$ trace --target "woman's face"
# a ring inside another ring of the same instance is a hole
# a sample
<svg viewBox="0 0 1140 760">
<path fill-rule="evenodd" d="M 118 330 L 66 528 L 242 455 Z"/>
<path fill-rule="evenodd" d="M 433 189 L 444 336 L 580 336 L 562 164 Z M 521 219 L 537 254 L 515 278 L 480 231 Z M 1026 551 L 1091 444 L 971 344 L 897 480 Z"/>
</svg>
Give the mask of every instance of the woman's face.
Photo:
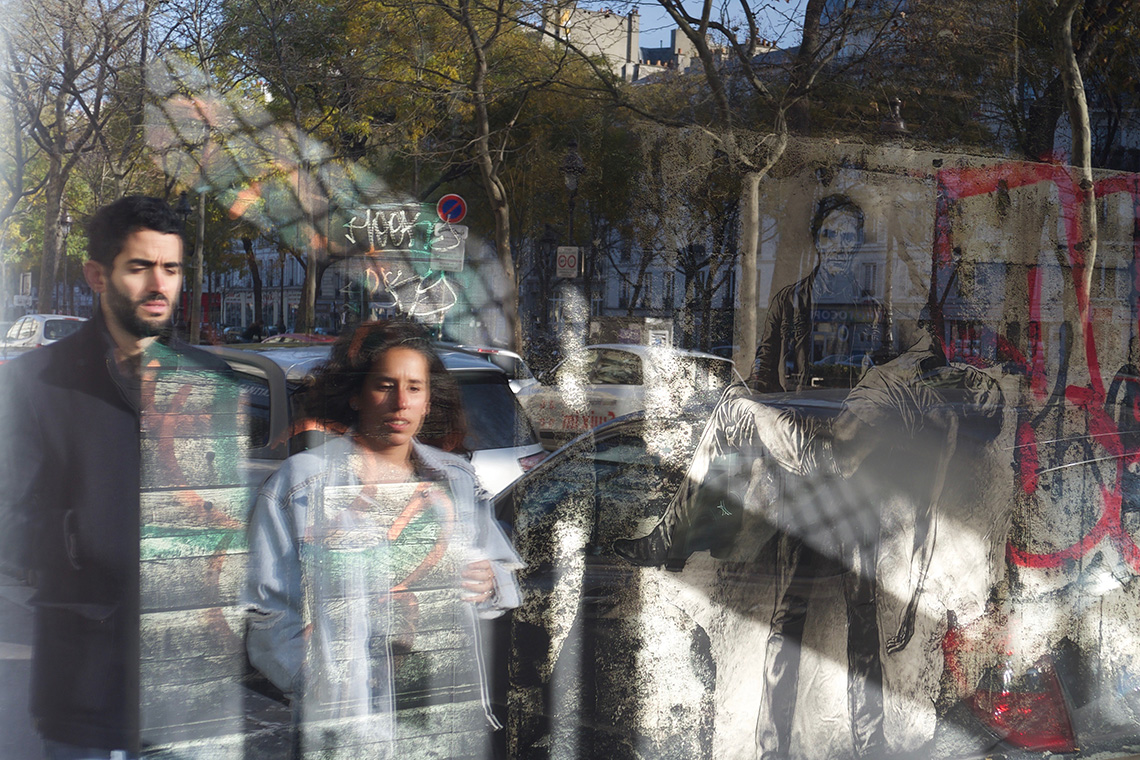
<svg viewBox="0 0 1140 760">
<path fill-rule="evenodd" d="M 430 372 L 427 358 L 414 348 L 396 347 L 388 350 L 376 358 L 360 392 L 355 399 L 355 406 L 359 413 L 358 428 L 364 435 L 384 448 L 410 447 L 410 442 L 419 430 L 430 407 Z"/>
</svg>

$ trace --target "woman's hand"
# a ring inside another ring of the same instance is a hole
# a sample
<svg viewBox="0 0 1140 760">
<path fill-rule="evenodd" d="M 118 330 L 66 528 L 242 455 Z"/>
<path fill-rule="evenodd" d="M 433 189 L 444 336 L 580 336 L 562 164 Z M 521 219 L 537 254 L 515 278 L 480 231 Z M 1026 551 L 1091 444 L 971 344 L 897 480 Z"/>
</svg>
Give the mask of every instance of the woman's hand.
<svg viewBox="0 0 1140 760">
<path fill-rule="evenodd" d="M 463 573 L 463 587 L 466 601 L 477 604 L 487 601 L 493 596 L 495 591 L 493 570 L 489 561 L 485 560 L 480 560 L 467 565 Z"/>
</svg>

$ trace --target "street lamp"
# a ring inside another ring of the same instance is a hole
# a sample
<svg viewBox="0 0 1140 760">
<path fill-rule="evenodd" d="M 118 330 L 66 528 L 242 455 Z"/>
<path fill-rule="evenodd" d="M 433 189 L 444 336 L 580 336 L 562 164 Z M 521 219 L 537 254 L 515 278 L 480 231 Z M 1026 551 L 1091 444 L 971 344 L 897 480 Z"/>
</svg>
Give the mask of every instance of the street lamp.
<svg viewBox="0 0 1140 760">
<path fill-rule="evenodd" d="M 566 152 L 560 165 L 560 169 L 569 194 L 568 207 L 569 212 L 568 223 L 568 245 L 574 245 L 574 207 L 580 178 L 586 171 L 585 164 L 578 150 L 578 144 L 576 140 L 571 140 L 568 144 Z"/>
<path fill-rule="evenodd" d="M 576 140 L 571 140 L 568 144 L 566 152 L 560 165 L 560 169 L 569 194 L 568 203 L 568 246 L 575 246 L 574 225 L 574 208 L 580 177 L 586 173 L 586 166 L 578 150 L 578 144 Z M 584 315 L 573 304 L 582 299 L 571 300 L 570 316 L 573 323 L 572 332 L 582 331 L 584 337 L 588 325 L 582 323 Z M 590 268 L 586 268 L 585 296 L 584 300 L 588 303 L 591 297 Z M 567 290 L 562 290 L 563 297 L 567 294 Z M 582 262 L 579 251 L 579 267 Z M 565 301 L 560 307 L 565 310 Z M 556 304 L 556 310 L 561 308 Z"/>
<path fill-rule="evenodd" d="M 541 265 L 537 268 L 540 282 L 541 320 L 541 326 L 544 331 L 549 328 L 552 305 L 551 290 L 551 283 L 559 238 L 554 230 L 548 222 L 544 227 L 544 231 L 538 242 Z"/>
<path fill-rule="evenodd" d="M 187 220 L 193 209 L 188 199 L 188 195 L 187 191 L 182 191 L 179 196 L 179 200 L 174 209 L 175 213 L 179 216 L 182 226 L 183 250 L 183 261 L 186 261 L 185 250 L 186 246 L 185 231 Z M 184 272 L 182 280 L 182 289 L 183 301 L 187 302 L 187 289 L 189 284 Z"/>
<path fill-rule="evenodd" d="M 280 249 L 280 265 L 279 294 L 280 298 L 278 320 L 278 333 L 282 334 L 286 332 L 286 327 L 285 310 L 286 306 L 285 297 L 285 283 L 284 283 L 286 264 L 286 254 L 284 249 Z"/>
<path fill-rule="evenodd" d="M 63 260 L 63 270 L 62 277 L 64 286 L 66 289 L 62 300 L 65 304 L 69 299 L 68 294 L 70 290 L 68 279 L 67 266 L 67 242 L 73 221 L 65 207 L 61 211 L 59 226 L 62 233 L 62 244 L 61 253 Z M 72 309 L 67 306 L 67 313 L 71 313 Z"/>
</svg>

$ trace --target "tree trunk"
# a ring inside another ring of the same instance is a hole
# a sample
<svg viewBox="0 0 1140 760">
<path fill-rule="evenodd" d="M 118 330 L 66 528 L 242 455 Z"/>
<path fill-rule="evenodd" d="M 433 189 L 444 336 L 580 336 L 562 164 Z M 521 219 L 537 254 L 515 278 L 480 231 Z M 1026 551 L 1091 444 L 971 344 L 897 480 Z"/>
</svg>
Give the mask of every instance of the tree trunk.
<svg viewBox="0 0 1140 760">
<path fill-rule="evenodd" d="M 301 333 L 311 333 L 315 327 L 315 308 L 319 287 L 320 276 L 324 272 L 319 263 L 319 253 L 311 247 L 306 253 L 306 260 L 305 272 L 294 329 Z"/>
<path fill-rule="evenodd" d="M 1049 160 L 1054 148 L 1054 136 L 1058 120 L 1064 111 L 1063 96 L 1061 80 L 1059 78 L 1051 81 L 1040 97 L 1030 103 L 1021 147 L 1027 158 L 1032 161 Z"/>
<path fill-rule="evenodd" d="M 687 270 L 685 274 L 685 290 L 683 300 L 683 309 L 681 318 L 682 338 L 682 347 L 688 349 L 693 348 L 696 341 L 695 319 L 696 307 L 696 298 L 698 271 Z"/>
<path fill-rule="evenodd" d="M 759 232 L 759 186 L 764 173 L 757 170 L 744 174 L 740 202 L 740 264 L 741 270 L 739 296 L 734 315 L 733 348 L 733 359 L 738 369 L 751 367 L 757 344 L 758 284 L 757 280 Z"/>
<path fill-rule="evenodd" d="M 254 322 L 264 326 L 263 307 L 263 285 L 259 267 L 253 248 L 253 240 L 247 236 L 241 236 L 242 243 L 253 284 L 254 310 Z"/>
<path fill-rule="evenodd" d="M 59 224 L 62 198 L 66 183 L 66 177 L 63 172 L 63 164 L 60 155 L 51 155 L 50 159 L 48 180 L 45 187 L 45 216 L 39 288 L 36 308 L 39 313 L 50 313 L 52 309 L 52 301 L 58 269 L 61 238 L 61 232 Z"/>
<path fill-rule="evenodd" d="M 827 0 L 809 0 L 806 7 L 800 46 L 795 58 L 790 79 L 791 83 L 790 94 L 795 100 L 789 107 L 787 113 L 787 123 L 791 132 L 798 135 L 809 135 L 811 130 L 809 101 L 807 94 L 810 89 L 810 81 L 813 64 L 819 50 L 822 12 Z"/>
<path fill-rule="evenodd" d="M 495 248 L 505 281 L 502 296 L 501 310 L 508 324 L 512 350 L 521 352 L 523 348 L 522 331 L 518 311 L 518 283 L 510 243 L 510 209 L 507 191 L 499 176 L 498 166 L 492 155 L 490 120 L 486 83 L 488 73 L 487 44 L 482 40 L 471 16 L 469 3 L 461 2 L 460 16 L 469 38 L 474 58 L 472 77 L 468 87 L 475 113 L 476 138 L 474 144 L 476 161 L 495 223 Z"/>
<path fill-rule="evenodd" d="M 523 351 L 522 327 L 518 312 L 518 289 L 516 273 L 510 246 L 510 229 L 509 206 L 505 190 L 496 175 L 484 179 L 484 183 L 488 188 L 488 198 L 491 202 L 495 221 L 495 244 L 498 257 L 503 272 L 504 288 L 501 307 L 506 318 L 511 339 L 512 350 L 518 352 Z M 497 191 L 489 189 L 493 185 L 497 185 Z"/>
<path fill-rule="evenodd" d="M 310 333 L 315 329 L 315 306 L 321 282 L 325 273 L 330 265 L 329 257 L 320 255 L 318 251 L 314 250 L 306 254 L 306 259 L 303 263 L 305 274 L 296 322 L 294 328 L 297 332 Z"/>
<path fill-rule="evenodd" d="M 1078 267 L 1084 268 L 1079 283 L 1080 291 L 1077 300 L 1082 331 L 1091 327 L 1089 309 L 1092 278 L 1096 260 L 1098 236 L 1094 186 L 1091 164 L 1091 133 L 1087 101 L 1082 76 L 1073 44 L 1072 29 L 1073 16 L 1081 0 L 1068 0 L 1058 6 L 1055 43 L 1061 78 L 1064 84 L 1064 100 L 1072 135 L 1070 170 L 1077 189 L 1079 234 L 1071 262 L 1075 273 Z"/>
</svg>

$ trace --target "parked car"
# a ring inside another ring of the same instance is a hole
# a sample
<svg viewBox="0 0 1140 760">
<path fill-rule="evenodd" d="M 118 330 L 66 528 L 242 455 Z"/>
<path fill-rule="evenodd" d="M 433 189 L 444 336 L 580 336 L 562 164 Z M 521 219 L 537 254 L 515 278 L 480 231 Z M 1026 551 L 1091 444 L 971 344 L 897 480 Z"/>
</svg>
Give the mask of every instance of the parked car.
<svg viewBox="0 0 1140 760">
<path fill-rule="evenodd" d="M 512 390 L 517 394 L 520 390 L 538 384 L 538 380 L 534 376 L 524 360 L 519 354 L 503 348 L 481 345 L 441 343 L 442 346 L 486 359 L 506 373 L 509 379 Z"/>
<path fill-rule="evenodd" d="M 11 347 L 0 342 L 0 364 L 14 359 L 23 354 L 35 349 L 35 346 L 23 346 Z"/>
<path fill-rule="evenodd" d="M 317 333 L 280 333 L 263 339 L 260 343 L 273 345 L 276 344 L 290 344 L 294 345 L 303 344 L 315 344 L 334 343 L 337 338 L 326 335 Z"/>
<path fill-rule="evenodd" d="M 244 335 L 246 328 L 239 326 L 228 326 L 223 331 L 223 339 L 226 344 L 240 343 L 244 341 Z"/>
<path fill-rule="evenodd" d="M 32 314 L 20 318 L 8 329 L 3 342 L 6 347 L 36 347 L 53 343 L 76 331 L 87 320 L 81 317 L 46 314 Z"/>
<path fill-rule="evenodd" d="M 520 390 L 519 398 L 537 428 L 544 446 L 553 450 L 582 432 L 605 422 L 641 409 L 650 409 L 653 414 L 669 416 L 693 401 L 717 399 L 728 385 L 739 378 L 731 361 L 709 354 L 684 350 L 620 344 L 600 344 L 587 347 L 569 356 L 537 384 Z"/>
<path fill-rule="evenodd" d="M 237 373 L 245 389 L 251 423 L 251 460 L 252 478 L 259 482 L 272 473 L 287 455 L 320 443 L 322 434 L 304 430 L 299 422 L 295 396 L 304 381 L 329 356 L 331 345 L 248 350 L 214 347 L 209 349 L 226 360 Z M 463 353 L 442 349 L 440 355 L 446 368 L 458 380 L 469 430 L 463 442 L 483 486 L 491 494 L 497 493 L 547 456 L 530 423 L 511 391 L 505 373 L 486 361 Z"/>
</svg>

